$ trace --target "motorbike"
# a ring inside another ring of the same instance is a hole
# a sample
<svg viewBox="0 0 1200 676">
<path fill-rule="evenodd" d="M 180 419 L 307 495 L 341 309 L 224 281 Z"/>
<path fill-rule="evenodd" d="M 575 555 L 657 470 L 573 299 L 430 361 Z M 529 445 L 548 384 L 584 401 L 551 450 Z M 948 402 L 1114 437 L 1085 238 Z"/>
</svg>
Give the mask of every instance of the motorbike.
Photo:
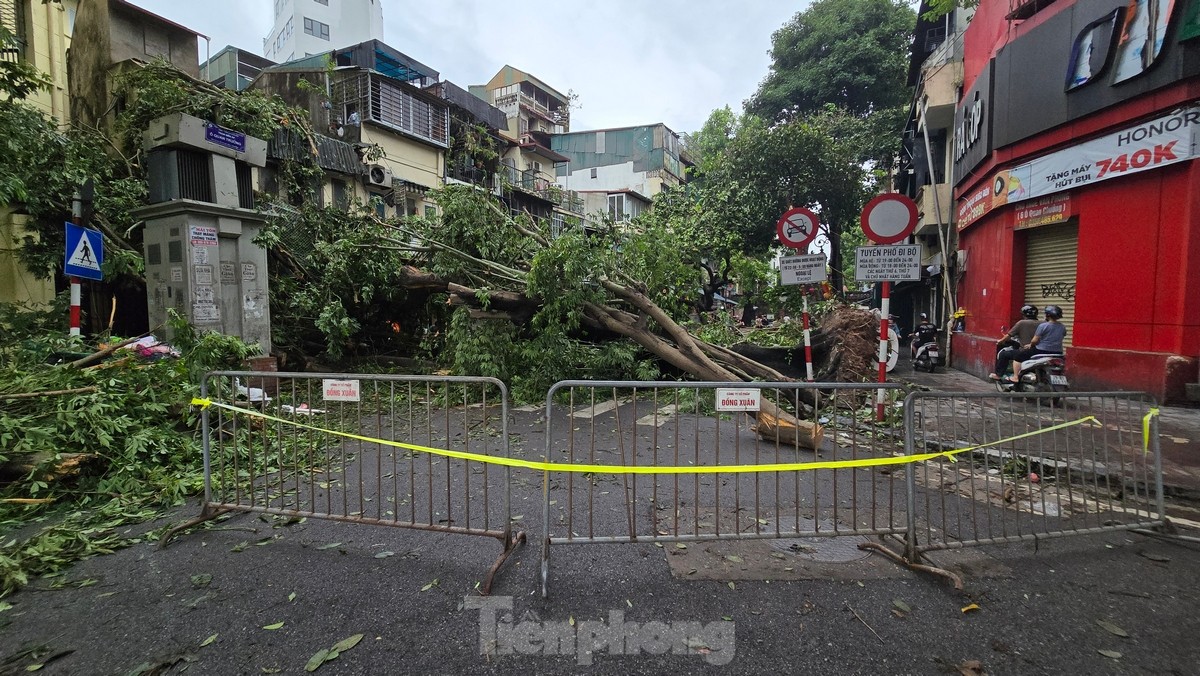
<svg viewBox="0 0 1200 676">
<path fill-rule="evenodd" d="M 926 370 L 930 373 L 935 372 L 936 368 L 941 364 L 940 349 L 937 339 L 933 339 L 916 346 L 912 362 L 912 366 L 914 370 Z"/>
<path fill-rule="evenodd" d="M 1042 354 L 1030 358 L 1022 362 L 1022 367 L 1017 382 L 1010 380 L 1011 368 L 994 382 L 999 392 L 1065 392 L 1069 390 L 1069 384 L 1066 374 L 1066 360 L 1064 354 Z M 998 344 L 996 352 L 1007 347 L 1020 347 L 1015 340 L 1009 339 Z M 1058 405 L 1061 401 L 1056 398 L 1051 400 L 1052 405 Z"/>
</svg>

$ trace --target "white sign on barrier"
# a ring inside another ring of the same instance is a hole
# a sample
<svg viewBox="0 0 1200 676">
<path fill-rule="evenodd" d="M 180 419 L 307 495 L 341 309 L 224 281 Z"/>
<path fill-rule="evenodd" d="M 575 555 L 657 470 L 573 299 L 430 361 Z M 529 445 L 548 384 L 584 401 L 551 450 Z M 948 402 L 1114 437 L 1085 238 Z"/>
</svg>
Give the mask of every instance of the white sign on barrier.
<svg viewBox="0 0 1200 676">
<path fill-rule="evenodd" d="M 783 285 L 811 284 L 827 280 L 827 257 L 823 254 L 782 257 L 780 261 L 781 281 Z"/>
<path fill-rule="evenodd" d="M 325 401 L 348 401 L 355 402 L 360 401 L 360 382 L 357 380 L 345 380 L 323 379 L 323 396 Z"/>
<path fill-rule="evenodd" d="M 754 388 L 737 389 L 733 388 L 716 388 L 716 411 L 752 411 L 756 412 L 760 410 L 760 389 Z"/>
<path fill-rule="evenodd" d="M 882 282 L 915 281 L 920 280 L 920 245 L 877 245 L 857 247 L 855 278 L 861 282 Z"/>
</svg>

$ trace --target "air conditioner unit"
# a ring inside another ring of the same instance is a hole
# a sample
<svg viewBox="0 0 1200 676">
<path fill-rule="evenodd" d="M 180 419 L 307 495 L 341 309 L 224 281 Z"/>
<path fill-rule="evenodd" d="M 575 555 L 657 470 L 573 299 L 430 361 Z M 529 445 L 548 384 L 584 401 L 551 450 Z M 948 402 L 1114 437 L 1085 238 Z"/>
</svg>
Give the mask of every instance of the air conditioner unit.
<svg viewBox="0 0 1200 676">
<path fill-rule="evenodd" d="M 364 179 L 364 183 L 369 186 L 374 186 L 392 188 L 393 176 L 390 168 L 381 164 L 369 164 Z"/>
</svg>

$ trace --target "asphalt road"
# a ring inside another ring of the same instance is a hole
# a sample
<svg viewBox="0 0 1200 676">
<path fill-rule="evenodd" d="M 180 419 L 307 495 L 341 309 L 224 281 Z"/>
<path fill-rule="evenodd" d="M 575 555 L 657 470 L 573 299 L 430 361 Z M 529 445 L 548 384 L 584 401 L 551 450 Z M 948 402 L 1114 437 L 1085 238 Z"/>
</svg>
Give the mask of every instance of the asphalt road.
<svg viewBox="0 0 1200 676">
<path fill-rule="evenodd" d="M 958 673 L 977 664 L 988 673 L 1195 673 L 1200 657 L 1193 617 L 1200 598 L 1200 548 L 1121 531 L 974 549 L 959 555 L 940 555 L 936 562 L 962 571 L 966 587 L 956 591 L 945 579 L 901 568 L 878 555 L 837 563 L 813 564 L 811 543 L 775 549 L 766 541 L 554 545 L 548 599 L 540 593 L 542 476 L 515 469 L 512 514 L 530 541 L 512 556 L 486 600 L 477 589 L 502 547 L 493 538 L 306 519 L 302 523 L 243 513 L 183 536 L 163 551 L 145 543 L 76 565 L 60 578 L 35 581 L 0 612 L 0 673 L 20 673 L 56 654 L 38 673 L 67 674 L 189 673 L 214 674 L 302 673 L 313 655 L 359 633 L 362 640 L 315 670 L 320 674 L 495 673 L 931 673 Z M 849 497 L 823 488 L 790 506 L 813 517 L 855 523 L 862 513 L 845 514 Z M 618 533 L 628 515 L 620 499 L 625 487 L 608 481 L 594 511 L 600 529 Z M 703 507 L 721 498 L 740 529 L 772 526 L 776 516 L 757 517 L 727 501 L 731 491 L 748 483 L 707 484 Z M 511 429 L 520 452 L 534 458 L 542 447 L 538 410 L 515 415 Z M 638 505 L 642 534 L 671 530 L 643 489 Z M 704 430 L 704 439 L 726 446 L 741 430 Z M 562 502 L 556 501 L 551 531 L 562 534 Z M 887 476 L 861 496 L 887 494 Z M 172 517 L 181 521 L 199 510 L 191 504 Z M 598 448 L 618 449 L 613 439 L 599 438 Z"/>
</svg>

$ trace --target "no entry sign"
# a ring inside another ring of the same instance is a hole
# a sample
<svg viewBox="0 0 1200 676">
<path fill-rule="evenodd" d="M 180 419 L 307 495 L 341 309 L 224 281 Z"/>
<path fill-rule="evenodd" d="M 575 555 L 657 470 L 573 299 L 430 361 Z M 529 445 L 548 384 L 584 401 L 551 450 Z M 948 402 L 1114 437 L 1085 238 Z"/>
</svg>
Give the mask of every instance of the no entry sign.
<svg viewBox="0 0 1200 676">
<path fill-rule="evenodd" d="M 866 204 L 861 215 L 861 226 L 868 239 L 877 244 L 892 244 L 907 238 L 913 231 L 917 222 L 917 207 L 911 199 L 898 193 L 887 193 L 877 196 Z"/>
<path fill-rule="evenodd" d="M 815 239 L 819 222 L 815 213 L 808 209 L 796 207 L 791 209 L 784 213 L 777 223 L 777 232 L 780 243 L 788 247 L 802 251 L 806 250 L 809 244 Z"/>
</svg>

